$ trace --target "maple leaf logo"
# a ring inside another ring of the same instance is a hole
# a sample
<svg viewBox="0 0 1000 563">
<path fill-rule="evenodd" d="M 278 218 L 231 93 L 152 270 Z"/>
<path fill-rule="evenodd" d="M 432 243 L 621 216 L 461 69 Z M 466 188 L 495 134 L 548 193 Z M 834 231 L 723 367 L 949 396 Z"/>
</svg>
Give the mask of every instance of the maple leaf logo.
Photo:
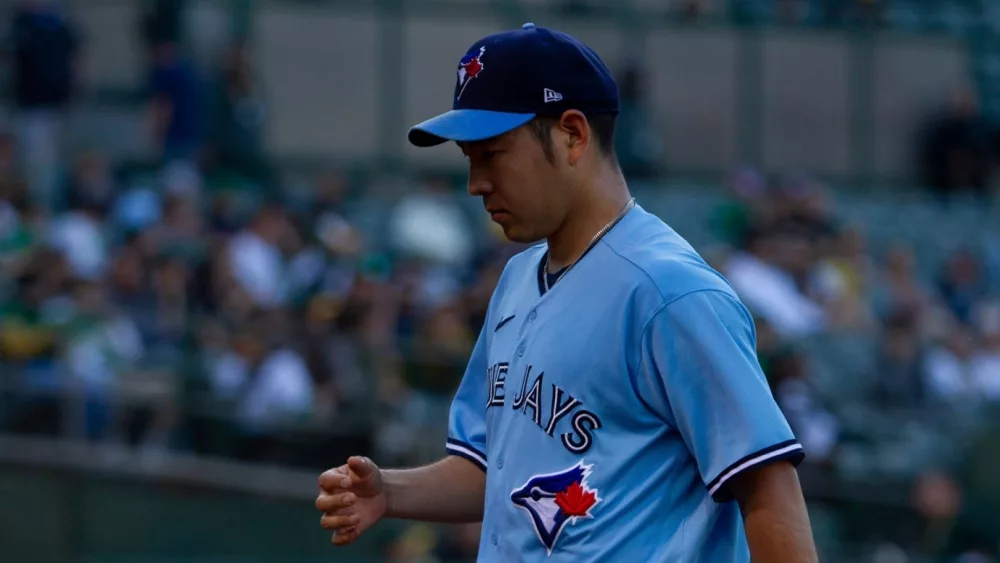
<svg viewBox="0 0 1000 563">
<path fill-rule="evenodd" d="M 570 517 L 584 517 L 589 516 L 589 511 L 596 503 L 596 493 L 593 491 L 585 490 L 578 481 L 571 484 L 566 491 L 557 493 L 555 500 L 556 505 L 561 509 L 565 516 Z"/>
<path fill-rule="evenodd" d="M 461 59 L 458 70 L 459 91 L 456 96 L 456 100 L 461 98 L 461 96 L 468 84 L 481 73 L 484 68 L 482 58 L 486 51 L 486 46 L 481 46 L 477 52 L 470 53 Z"/>
<path fill-rule="evenodd" d="M 483 66 L 478 57 L 475 57 L 464 66 L 465 74 L 470 78 L 475 78 L 479 74 L 483 67 Z"/>
</svg>

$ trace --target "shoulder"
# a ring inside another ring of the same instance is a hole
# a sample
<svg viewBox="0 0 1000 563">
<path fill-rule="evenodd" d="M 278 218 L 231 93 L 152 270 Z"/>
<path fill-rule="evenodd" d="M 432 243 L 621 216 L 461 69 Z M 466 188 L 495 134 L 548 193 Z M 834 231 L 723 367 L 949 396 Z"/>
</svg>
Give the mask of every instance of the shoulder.
<svg viewBox="0 0 1000 563">
<path fill-rule="evenodd" d="M 501 295 L 511 290 L 512 287 L 522 284 L 527 280 L 534 280 L 537 275 L 537 268 L 548 246 L 543 242 L 529 247 L 511 257 L 505 265 L 497 283 L 494 294 Z"/>
<path fill-rule="evenodd" d="M 613 231 L 604 243 L 620 262 L 620 268 L 637 279 L 640 291 L 650 294 L 649 298 L 663 306 L 691 294 L 702 292 L 717 292 L 737 301 L 738 297 L 733 287 L 721 273 L 710 266 L 688 241 L 659 218 L 637 207 L 620 230 Z"/>
</svg>

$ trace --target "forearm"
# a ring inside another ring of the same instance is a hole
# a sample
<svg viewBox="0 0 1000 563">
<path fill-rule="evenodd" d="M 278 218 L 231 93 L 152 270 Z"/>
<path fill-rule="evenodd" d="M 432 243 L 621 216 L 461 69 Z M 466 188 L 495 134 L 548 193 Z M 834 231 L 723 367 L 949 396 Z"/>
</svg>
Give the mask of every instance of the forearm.
<svg viewBox="0 0 1000 563">
<path fill-rule="evenodd" d="M 746 533 L 753 563 L 783 563 L 791 561 L 806 563 L 817 562 L 817 555 L 814 549 L 810 528 L 806 518 L 793 518 L 783 514 L 776 514 L 771 511 L 758 511 L 747 515 L 745 522 Z"/>
<path fill-rule="evenodd" d="M 449 456 L 433 464 L 419 468 L 400 470 L 382 470 L 383 487 L 386 493 L 388 518 L 418 520 L 432 522 L 454 523 L 477 522 L 483 519 L 486 477 L 483 471 L 465 459 Z M 441 495 L 446 490 L 449 494 Z"/>
<path fill-rule="evenodd" d="M 741 503 L 745 531 L 751 554 L 751 560 L 755 563 L 813 563 L 818 561 L 806 507 L 794 468 L 785 464 L 777 464 L 768 469 L 746 477 L 744 487 L 757 493 L 743 496 Z"/>
</svg>

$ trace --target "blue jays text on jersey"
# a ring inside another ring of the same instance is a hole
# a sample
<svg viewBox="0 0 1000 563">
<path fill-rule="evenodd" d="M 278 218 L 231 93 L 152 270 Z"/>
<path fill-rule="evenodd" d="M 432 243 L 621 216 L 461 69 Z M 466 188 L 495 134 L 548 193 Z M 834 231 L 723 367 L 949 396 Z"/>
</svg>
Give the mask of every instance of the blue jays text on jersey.
<svg viewBox="0 0 1000 563">
<path fill-rule="evenodd" d="M 727 487 L 735 474 L 783 458 L 798 464 L 803 452 L 772 396 L 756 357 L 756 337 L 751 316 L 724 278 L 708 266 L 685 240 L 656 217 L 636 206 L 612 229 L 548 292 L 541 281 L 545 245 L 534 246 L 510 260 L 497 284 L 485 322 L 451 408 L 447 452 L 470 460 L 486 472 L 486 495 L 479 561 L 541 561 L 748 562 L 749 554 L 739 510 Z"/>
</svg>

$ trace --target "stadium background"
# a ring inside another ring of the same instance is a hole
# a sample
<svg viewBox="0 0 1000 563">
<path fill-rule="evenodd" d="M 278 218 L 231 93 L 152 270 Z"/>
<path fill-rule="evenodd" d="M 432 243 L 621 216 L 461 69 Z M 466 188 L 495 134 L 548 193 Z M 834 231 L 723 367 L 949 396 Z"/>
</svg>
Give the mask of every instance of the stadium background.
<svg viewBox="0 0 1000 563">
<path fill-rule="evenodd" d="M 637 199 L 692 241 L 735 285 L 758 318 L 760 357 L 778 399 L 810 455 L 800 471 L 824 562 L 1000 562 L 1000 420 L 993 411 L 1000 396 L 1000 233 L 993 196 L 1000 86 L 1000 2 L 968 0 L 4 0 L 0 164 L 0 560 L 15 562 L 456 562 L 474 560 L 477 528 L 384 523 L 351 549 L 333 550 L 313 508 L 318 472 L 360 452 L 388 465 L 421 463 L 441 455 L 449 396 L 461 374 L 499 268 L 517 248 L 503 242 L 476 201 L 463 194 L 463 161 L 454 146 L 416 152 L 405 144 L 406 127 L 447 107 L 458 56 L 478 37 L 528 21 L 569 31 L 593 46 L 619 76 L 624 101 L 617 149 Z"/>
</svg>

